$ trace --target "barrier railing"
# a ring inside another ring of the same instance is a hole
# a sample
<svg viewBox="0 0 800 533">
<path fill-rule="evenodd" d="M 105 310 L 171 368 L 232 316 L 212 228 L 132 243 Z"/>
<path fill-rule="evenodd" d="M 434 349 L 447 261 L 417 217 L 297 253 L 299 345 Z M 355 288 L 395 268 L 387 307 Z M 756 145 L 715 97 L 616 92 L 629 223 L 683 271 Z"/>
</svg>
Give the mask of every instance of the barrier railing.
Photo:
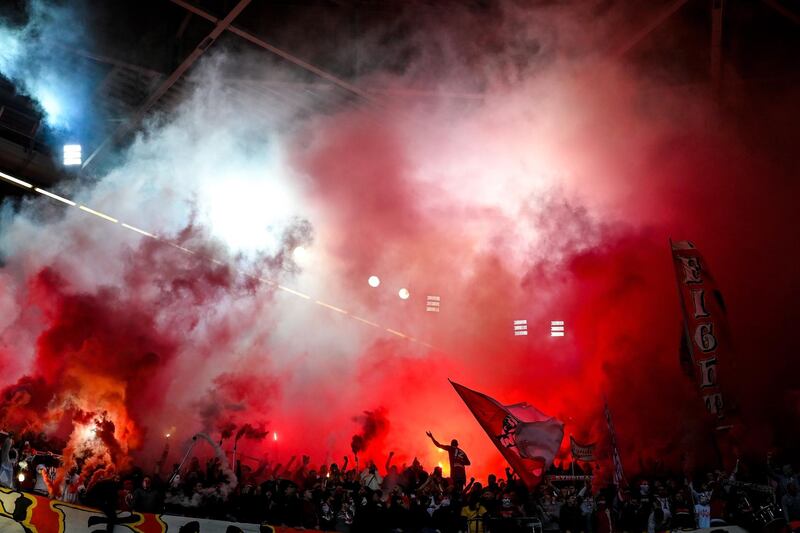
<svg viewBox="0 0 800 533">
<path fill-rule="evenodd" d="M 536 517 L 485 517 L 467 520 L 468 526 L 467 531 L 471 533 L 543 533 L 542 523 L 540 519 Z"/>
</svg>

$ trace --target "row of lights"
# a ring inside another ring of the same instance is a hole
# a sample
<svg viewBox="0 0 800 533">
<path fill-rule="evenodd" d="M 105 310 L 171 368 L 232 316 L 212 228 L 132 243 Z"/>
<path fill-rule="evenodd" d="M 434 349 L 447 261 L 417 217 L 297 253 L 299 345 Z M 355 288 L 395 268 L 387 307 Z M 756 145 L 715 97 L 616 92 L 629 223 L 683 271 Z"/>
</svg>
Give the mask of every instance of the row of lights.
<svg viewBox="0 0 800 533">
<path fill-rule="evenodd" d="M 562 320 L 551 321 L 550 332 L 551 337 L 565 337 L 565 322 Z M 520 320 L 514 320 L 513 325 L 514 336 L 528 336 L 528 323 L 527 319 L 522 319 Z"/>
<path fill-rule="evenodd" d="M 80 144 L 68 144 L 63 146 L 63 166 L 74 166 L 82 164 L 82 148 Z"/>
<path fill-rule="evenodd" d="M 371 287 L 376 288 L 380 286 L 381 282 L 380 277 L 373 275 L 368 278 L 368 283 Z M 402 300 L 406 300 L 410 298 L 410 291 L 404 287 L 399 289 L 398 295 Z"/>
<path fill-rule="evenodd" d="M 436 295 L 428 295 L 426 299 L 426 311 L 438 313 L 440 311 L 441 297 Z M 527 319 L 513 320 L 514 336 L 528 336 L 528 323 Z M 550 334 L 553 337 L 565 337 L 565 322 L 562 320 L 551 321 Z M 376 288 L 381 284 L 380 277 L 373 275 L 368 278 L 368 283 L 371 287 Z M 401 288 L 398 294 L 401 299 L 405 300 L 410 297 L 410 292 L 405 288 Z"/>
</svg>

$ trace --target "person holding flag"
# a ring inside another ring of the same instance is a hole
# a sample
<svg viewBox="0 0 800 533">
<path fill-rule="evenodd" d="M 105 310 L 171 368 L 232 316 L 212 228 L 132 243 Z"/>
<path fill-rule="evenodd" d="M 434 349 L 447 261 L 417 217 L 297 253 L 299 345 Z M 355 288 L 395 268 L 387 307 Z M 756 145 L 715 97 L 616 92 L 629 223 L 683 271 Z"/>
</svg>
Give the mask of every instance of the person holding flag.
<svg viewBox="0 0 800 533">
<path fill-rule="evenodd" d="M 459 448 L 457 439 L 452 439 L 450 445 L 443 445 L 436 440 L 430 430 L 425 433 L 432 441 L 435 446 L 443 450 L 447 451 L 449 457 L 450 469 L 450 475 L 453 481 L 456 491 L 461 492 L 466 484 L 466 472 L 465 467 L 471 464 L 465 452 Z"/>
<path fill-rule="evenodd" d="M 485 432 L 516 474 L 530 491 L 534 489 L 541 481 L 546 470 L 552 463 L 560 448 L 563 437 L 563 423 L 552 416 L 546 415 L 526 402 L 505 405 L 486 395 L 451 381 L 452 385 Z"/>
</svg>

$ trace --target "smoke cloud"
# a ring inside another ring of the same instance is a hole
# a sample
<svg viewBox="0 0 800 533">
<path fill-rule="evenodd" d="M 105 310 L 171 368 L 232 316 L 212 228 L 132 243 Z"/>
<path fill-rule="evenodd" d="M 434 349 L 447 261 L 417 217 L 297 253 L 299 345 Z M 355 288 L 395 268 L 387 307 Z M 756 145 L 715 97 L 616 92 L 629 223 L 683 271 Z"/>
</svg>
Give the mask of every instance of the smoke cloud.
<svg viewBox="0 0 800 533">
<path fill-rule="evenodd" d="M 354 420 L 362 423 L 362 430 L 351 438 L 351 450 L 355 456 L 366 450 L 374 440 L 384 437 L 389 427 L 389 422 L 386 417 L 385 409 L 380 408 L 374 411 L 365 411 L 362 416 L 356 417 Z"/>
<path fill-rule="evenodd" d="M 76 71 L 69 55 L 77 48 L 82 48 L 86 46 L 89 35 L 82 23 L 78 3 L 65 4 L 49 0 L 31 0 L 27 5 L 26 20 L 21 23 L 0 17 L 0 74 L 14 82 L 19 90 L 39 103 L 50 126 L 73 131 L 86 121 L 90 92 L 89 79 L 82 73 Z"/>
<path fill-rule="evenodd" d="M 510 2 L 487 13 L 453 9 L 420 21 L 410 15 L 368 37 L 373 47 L 359 85 L 381 98 L 379 104 L 345 105 L 333 97 L 318 109 L 304 105 L 264 106 L 262 93 L 243 92 L 226 81 L 232 73 L 268 76 L 251 55 L 216 49 L 192 74 L 197 90 L 174 113 L 150 122 L 112 171 L 93 183 L 61 183 L 65 195 L 196 252 L 192 255 L 39 197 L 4 207 L 0 251 L 0 365 L 3 371 L 2 426 L 50 433 L 118 464 L 156 457 L 165 427 L 184 440 L 201 431 L 224 439 L 247 427 L 276 431 L 281 440 L 243 439 L 238 446 L 248 455 L 311 455 L 314 462 L 358 451 L 364 459 L 382 459 L 391 448 L 401 463 L 417 456 L 429 468 L 441 459 L 423 432 L 460 440 L 478 476 L 502 470 L 501 458 L 451 388 L 447 377 L 508 403 L 526 401 L 563 421 L 578 440 L 605 442 L 603 396 L 608 396 L 626 468 L 680 465 L 679 449 L 709 459 L 709 428 L 697 390 L 682 373 L 678 359 L 680 314 L 667 238 L 692 239 L 704 253 L 725 295 L 737 350 L 738 374 L 721 374 L 740 397 L 753 455 L 775 445 L 796 446 L 797 378 L 789 362 L 798 342 L 786 334 L 799 317 L 793 302 L 796 225 L 786 225 L 798 187 L 782 145 L 753 141 L 761 135 L 782 139 L 781 104 L 792 95 L 747 94 L 752 109 L 722 108 L 706 90 L 668 88 L 644 70 L 598 52 L 609 37 L 635 19 L 602 9 L 544 6 L 523 9 Z M 549 337 L 550 320 L 565 320 L 566 337 Z M 425 312 L 426 295 L 441 296 L 440 313 Z M 528 319 L 529 336 L 513 336 L 515 319 Z M 409 88 L 430 87 L 440 96 L 411 97 Z M 378 289 L 365 283 L 370 274 L 382 278 Z M 311 299 L 277 289 L 275 283 L 293 288 Z M 402 34 L 402 47 L 380 36 Z M 392 334 L 385 327 L 423 341 L 425 345 Z M 407 301 L 396 297 L 401 286 L 412 293 Z M 318 299 L 349 314 L 315 304 Z"/>
</svg>

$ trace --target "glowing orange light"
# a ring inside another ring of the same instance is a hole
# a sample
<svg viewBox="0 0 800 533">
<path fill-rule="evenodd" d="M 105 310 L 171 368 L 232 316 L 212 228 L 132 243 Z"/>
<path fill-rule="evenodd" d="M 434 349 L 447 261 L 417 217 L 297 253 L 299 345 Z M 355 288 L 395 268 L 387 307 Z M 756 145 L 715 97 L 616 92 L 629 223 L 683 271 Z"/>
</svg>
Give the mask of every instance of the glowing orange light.
<svg viewBox="0 0 800 533">
<path fill-rule="evenodd" d="M 278 440 L 278 436 L 277 432 L 274 432 L 273 435 L 273 440 L 276 441 Z"/>
</svg>

